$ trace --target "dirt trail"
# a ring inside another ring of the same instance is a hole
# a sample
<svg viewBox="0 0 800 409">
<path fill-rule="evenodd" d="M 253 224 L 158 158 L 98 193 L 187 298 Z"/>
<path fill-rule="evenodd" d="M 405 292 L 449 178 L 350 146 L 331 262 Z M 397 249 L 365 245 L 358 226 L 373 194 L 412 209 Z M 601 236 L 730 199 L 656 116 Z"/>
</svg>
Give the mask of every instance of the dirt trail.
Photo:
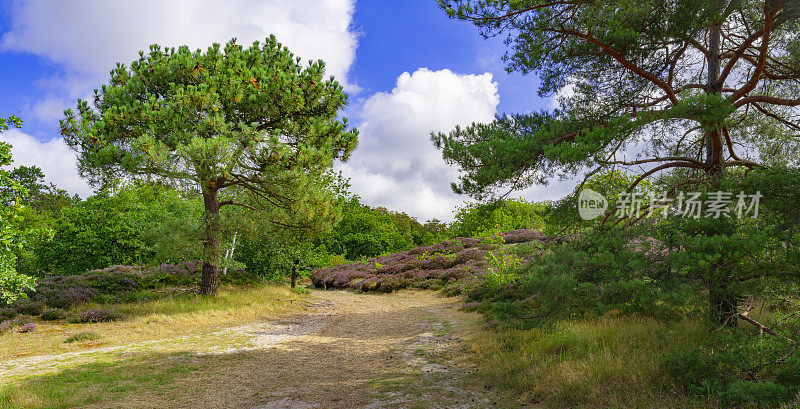
<svg viewBox="0 0 800 409">
<path fill-rule="evenodd" d="M 255 324 L 199 335 L 193 339 L 184 338 L 150 343 L 134 344 L 110 351 L 123 358 L 127 355 L 143 356 L 152 362 L 178 362 L 196 368 L 181 376 L 168 394 L 139 392 L 118 402 L 113 402 L 113 407 L 148 408 L 242 408 L 265 409 L 288 408 L 404 408 L 412 407 L 472 408 L 501 406 L 498 399 L 479 387 L 471 385 L 463 337 L 477 328 L 478 316 L 458 311 L 460 299 L 442 297 L 433 292 L 407 291 L 390 294 L 357 294 L 341 291 L 313 291 L 306 312 L 279 321 Z M 40 370 L 42 365 L 64 364 L 76 359 L 85 362 L 91 355 L 32 357 L 12 365 L 12 372 Z M 0 371 L 9 370 L 9 362 L 0 364 Z M 109 407 L 107 402 L 96 407 Z"/>
<path fill-rule="evenodd" d="M 460 300 L 442 297 L 430 292 L 404 292 L 387 295 L 368 295 L 337 291 L 313 293 L 322 304 L 310 318 L 300 318 L 302 325 L 322 325 L 320 330 L 291 340 L 269 349 L 245 352 L 246 358 L 232 365 L 220 367 L 210 378 L 205 375 L 184 380 L 186 385 L 210 385 L 209 389 L 203 390 L 194 402 L 205 402 L 211 407 L 272 409 L 276 408 L 445 407 L 481 407 L 488 401 L 475 391 L 457 383 L 464 371 L 464 366 L 455 367 L 451 357 L 460 356 L 458 337 L 476 322 L 476 317 L 459 311 Z M 198 407 L 187 401 L 182 407 Z"/>
</svg>

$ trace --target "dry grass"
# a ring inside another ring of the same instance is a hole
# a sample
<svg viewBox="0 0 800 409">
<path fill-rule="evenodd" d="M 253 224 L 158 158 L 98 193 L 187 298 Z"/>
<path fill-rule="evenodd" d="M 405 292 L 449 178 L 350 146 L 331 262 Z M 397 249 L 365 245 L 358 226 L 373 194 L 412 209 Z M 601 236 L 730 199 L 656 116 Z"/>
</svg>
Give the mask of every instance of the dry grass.
<svg viewBox="0 0 800 409">
<path fill-rule="evenodd" d="M 232 326 L 273 319 L 280 315 L 301 309 L 300 303 L 294 302 L 303 297 L 293 293 L 287 288 L 274 285 L 265 285 L 248 288 L 222 288 L 217 298 L 188 295 L 142 303 L 107 305 L 91 305 L 83 308 L 110 308 L 128 318 L 122 321 L 88 324 L 75 324 L 44 322 L 37 323 L 37 331 L 24 334 L 10 332 L 0 336 L 0 360 L 36 355 L 66 353 L 100 347 L 121 345 L 150 340 L 154 340 L 211 331 L 226 326 Z M 64 343 L 71 335 L 89 330 L 100 335 L 99 339 L 85 342 Z"/>
<path fill-rule="evenodd" d="M 665 323 L 649 319 L 611 317 L 595 320 L 561 321 L 549 327 L 528 330 L 500 329 L 482 332 L 472 340 L 471 346 L 478 362 L 478 375 L 491 386 L 502 390 L 514 392 L 520 404 L 541 404 L 548 407 L 593 408 L 599 407 L 626 408 L 648 408 L 659 407 L 682 408 L 703 408 L 716 407 L 716 403 L 698 398 L 689 398 L 674 386 L 662 368 L 662 353 L 677 344 L 698 342 L 706 333 L 702 326 L 688 322 L 680 323 Z"/>
</svg>

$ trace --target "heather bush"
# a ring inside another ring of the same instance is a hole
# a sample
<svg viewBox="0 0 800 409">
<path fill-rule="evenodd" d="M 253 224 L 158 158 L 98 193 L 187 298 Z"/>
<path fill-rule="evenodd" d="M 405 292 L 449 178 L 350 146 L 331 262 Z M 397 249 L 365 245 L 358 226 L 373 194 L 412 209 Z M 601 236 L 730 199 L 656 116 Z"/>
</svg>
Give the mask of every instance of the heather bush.
<svg viewBox="0 0 800 409">
<path fill-rule="evenodd" d="M 100 339 L 101 337 L 100 335 L 94 332 L 86 331 L 82 331 L 84 332 L 79 332 L 72 335 L 65 339 L 64 343 L 70 343 L 87 341 Z"/>
<path fill-rule="evenodd" d="M 141 282 L 142 288 L 161 288 L 167 286 L 191 286 L 199 283 L 201 271 L 201 262 L 197 261 L 187 261 L 176 264 L 163 264 L 155 268 L 149 269 L 142 272 Z"/>
<path fill-rule="evenodd" d="M 18 313 L 16 309 L 8 307 L 4 307 L 6 308 L 0 308 L 0 320 L 3 320 L 12 319 L 18 315 Z"/>
<path fill-rule="evenodd" d="M 29 316 L 19 316 L 14 319 L 10 322 L 16 326 L 20 326 L 33 322 L 33 318 Z"/>
<path fill-rule="evenodd" d="M 30 322 L 19 327 L 18 332 L 21 333 L 26 333 L 34 331 L 36 328 L 36 324 L 32 322 Z"/>
<path fill-rule="evenodd" d="M 40 314 L 44 306 L 44 302 L 37 300 L 29 298 L 22 298 L 15 301 L 11 306 L 13 308 L 20 314 L 35 316 Z"/>
<path fill-rule="evenodd" d="M 59 289 L 55 289 L 56 293 L 49 292 L 45 299 L 48 306 L 52 308 L 68 308 L 72 306 L 89 302 L 95 299 L 95 297 L 100 294 L 98 291 L 88 287 L 63 287 Z"/>
<path fill-rule="evenodd" d="M 111 321 L 115 321 L 123 318 L 111 310 L 105 309 L 91 309 L 85 311 L 70 318 L 70 322 L 75 323 L 94 323 Z"/>
<path fill-rule="evenodd" d="M 7 320 L 0 322 L 0 335 L 1 335 L 9 331 L 13 328 L 13 324 L 11 320 Z"/>
<path fill-rule="evenodd" d="M 57 321 L 65 319 L 69 315 L 64 310 L 56 308 L 46 309 L 41 315 L 40 318 L 45 321 Z"/>
<path fill-rule="evenodd" d="M 464 238 L 457 238 L 401 252 L 373 258 L 362 261 L 315 270 L 311 277 L 315 286 L 329 288 L 346 288 L 364 291 L 389 292 L 408 287 L 439 289 L 447 287 L 450 292 L 463 290 L 464 287 L 451 284 L 468 278 L 485 275 L 487 268 L 486 253 L 498 247 L 486 239 Z M 507 233 L 520 243 L 531 240 L 544 241 L 548 240 L 540 232 L 520 230 Z"/>
<path fill-rule="evenodd" d="M 196 261 L 174 264 L 165 264 L 151 268 L 132 266 L 117 265 L 76 275 L 61 275 L 49 276 L 38 280 L 35 290 L 28 291 L 28 298 L 18 300 L 8 307 L 16 314 L 39 315 L 45 305 L 51 308 L 67 309 L 73 306 L 91 302 L 109 303 L 138 301 L 153 296 L 145 290 L 162 288 L 166 286 L 195 286 L 199 284 L 201 263 Z M 221 276 L 221 283 L 239 285 L 258 283 L 259 278 L 241 269 L 233 268 L 226 274 Z M 2 314 L 7 315 L 13 314 L 4 308 Z"/>
</svg>

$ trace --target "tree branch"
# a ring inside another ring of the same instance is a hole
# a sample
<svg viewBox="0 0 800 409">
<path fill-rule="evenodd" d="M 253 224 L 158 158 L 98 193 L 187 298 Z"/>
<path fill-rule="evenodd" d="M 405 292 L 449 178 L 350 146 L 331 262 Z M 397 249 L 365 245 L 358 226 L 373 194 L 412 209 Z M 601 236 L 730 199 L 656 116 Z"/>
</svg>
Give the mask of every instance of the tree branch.
<svg viewBox="0 0 800 409">
<path fill-rule="evenodd" d="M 224 201 L 219 203 L 220 208 L 227 205 L 231 205 L 243 207 L 247 208 L 251 210 L 256 210 L 256 208 L 252 206 L 246 204 L 235 202 L 231 200 L 227 200 L 229 201 Z"/>
</svg>

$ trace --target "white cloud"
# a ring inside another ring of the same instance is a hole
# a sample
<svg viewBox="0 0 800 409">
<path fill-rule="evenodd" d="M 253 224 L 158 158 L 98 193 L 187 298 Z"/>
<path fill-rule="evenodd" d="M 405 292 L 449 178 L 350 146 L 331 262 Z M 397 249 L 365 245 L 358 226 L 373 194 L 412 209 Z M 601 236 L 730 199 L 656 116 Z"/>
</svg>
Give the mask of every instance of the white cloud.
<svg viewBox="0 0 800 409">
<path fill-rule="evenodd" d="M 49 122 L 55 122 L 63 117 L 63 112 L 67 106 L 71 105 L 71 102 L 67 99 L 56 96 L 52 94 L 48 94 L 42 99 L 34 103 L 31 109 L 32 117 Z"/>
<path fill-rule="evenodd" d="M 186 46 L 204 49 L 214 42 L 224 43 L 236 36 L 240 44 L 248 44 L 273 34 L 294 53 L 306 59 L 324 59 L 329 73 L 333 75 L 351 92 L 358 88 L 347 80 L 347 73 L 354 60 L 358 34 L 350 29 L 354 7 L 354 0 L 283 1 L 279 0 L 168 0 L 75 0 L 49 1 L 19 0 L 12 9 L 12 28 L 0 40 L 0 49 L 30 53 L 50 59 L 64 67 L 64 76 L 44 81 L 62 88 L 71 98 L 81 96 L 107 81 L 108 73 L 117 62 L 129 63 L 138 57 L 138 51 L 145 50 L 154 43 L 166 46 Z"/>
<path fill-rule="evenodd" d="M 457 167 L 446 165 L 441 157 L 441 152 L 432 145 L 429 134 L 434 131 L 447 131 L 458 125 L 467 125 L 473 122 L 487 122 L 493 119 L 499 100 L 497 86 L 490 73 L 479 75 L 463 75 L 454 73 L 449 70 L 432 71 L 421 67 L 412 74 L 404 73 L 398 79 L 395 87 L 390 93 L 377 93 L 365 101 L 361 115 L 363 119 L 359 126 L 360 144 L 350 161 L 341 167 L 351 179 L 352 189 L 369 204 L 407 212 L 424 220 L 434 217 L 445 220 L 452 220 L 452 210 L 468 198 L 451 193 L 450 183 L 458 178 Z"/>
<path fill-rule="evenodd" d="M 64 143 L 62 138 L 54 138 L 46 142 L 41 142 L 35 138 L 16 129 L 11 129 L 0 134 L 0 141 L 7 142 L 12 145 L 12 154 L 13 162 L 11 167 L 26 166 L 37 166 L 42 169 L 47 181 L 53 183 L 58 187 L 67 191 L 71 194 L 79 194 L 83 199 L 92 194 L 93 190 L 78 174 L 76 154 Z"/>
<path fill-rule="evenodd" d="M 155 43 L 165 46 L 187 45 L 193 49 L 204 49 L 215 42 L 223 44 L 235 36 L 244 46 L 273 34 L 281 43 L 303 59 L 323 59 L 326 63 L 327 73 L 334 76 L 350 92 L 358 92 L 358 87 L 346 76 L 354 61 L 359 35 L 351 27 L 354 10 L 354 0 L 311 0 L 295 1 L 273 0 L 135 0 L 67 0 L 55 1 L 17 0 L 10 9 L 11 29 L 0 37 L 0 51 L 16 51 L 37 55 L 56 63 L 59 69 L 55 75 L 37 80 L 36 86 L 45 91 L 45 97 L 32 103 L 22 117 L 54 122 L 61 118 L 64 108 L 74 107 L 77 98 L 89 99 L 92 90 L 107 82 L 109 73 L 117 62 L 129 63 L 138 58 L 138 52 Z M 92 191 L 77 175 L 74 155 L 58 137 L 44 143 L 17 130 L 0 134 L 0 139 L 13 142 L 16 164 L 36 165 L 43 169 L 49 180 L 71 192 L 85 196 Z"/>
<path fill-rule="evenodd" d="M 551 110 L 561 108 L 562 102 L 565 99 L 569 99 L 575 95 L 575 83 L 568 83 L 567 85 L 559 89 L 557 93 L 552 96 L 548 104 L 548 108 Z"/>
</svg>

